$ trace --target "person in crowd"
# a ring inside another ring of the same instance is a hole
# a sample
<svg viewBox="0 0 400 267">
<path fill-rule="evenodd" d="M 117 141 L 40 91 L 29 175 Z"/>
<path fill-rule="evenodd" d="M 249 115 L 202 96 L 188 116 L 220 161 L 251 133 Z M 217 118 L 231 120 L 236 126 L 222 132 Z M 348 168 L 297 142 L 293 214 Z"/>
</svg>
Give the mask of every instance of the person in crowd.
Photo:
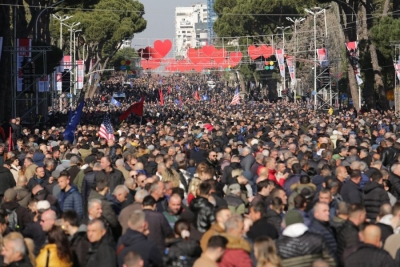
<svg viewBox="0 0 400 267">
<path fill-rule="evenodd" d="M 359 186 L 361 179 L 361 172 L 358 170 L 352 170 L 350 174 L 350 178 L 349 181 L 344 184 L 340 192 L 341 195 L 344 201 L 351 204 L 363 204 L 363 196 L 361 188 Z"/>
<path fill-rule="evenodd" d="M 240 214 L 238 215 L 244 214 L 246 209 L 245 204 L 241 197 L 241 188 L 239 184 L 231 184 L 228 186 L 228 190 L 227 194 L 224 199 L 227 203 L 228 207 L 230 210 L 232 214 Z"/>
<path fill-rule="evenodd" d="M 132 212 L 132 213 L 128 221 L 128 228 L 126 232 L 119 238 L 116 249 L 116 253 L 118 260 L 118 266 L 121 267 L 123 264 L 123 260 L 126 254 L 132 251 L 137 252 L 141 257 L 144 263 L 144 266 L 150 266 L 150 264 L 157 266 L 163 266 L 163 261 L 162 254 L 157 247 L 155 243 L 150 240 L 148 240 L 147 235 L 149 234 L 148 225 L 145 216 L 146 216 L 144 212 L 140 210 L 136 210 Z"/>
<path fill-rule="evenodd" d="M 276 247 L 274 242 L 271 238 L 263 236 L 257 237 L 254 243 L 254 255 L 257 261 L 257 263 L 256 267 L 282 267 L 282 265 L 281 260 L 277 254 L 277 252 Z"/>
<path fill-rule="evenodd" d="M 216 221 L 211 225 L 210 229 L 205 232 L 202 236 L 200 242 L 202 250 L 202 251 L 206 251 L 208 242 L 211 237 L 215 235 L 219 235 L 225 233 L 225 224 L 226 222 L 232 215 L 231 211 L 226 207 L 220 207 L 220 208 L 216 210 Z"/>
<path fill-rule="evenodd" d="M 175 223 L 174 228 L 174 238 L 170 238 L 172 239 L 167 242 L 167 254 L 166 252 L 167 261 L 166 265 L 176 266 L 180 264 L 184 265 L 185 264 L 192 266 L 196 259 L 200 257 L 202 250 L 201 250 L 199 242 L 190 238 L 190 223 L 184 219 L 180 219 Z"/>
<path fill-rule="evenodd" d="M 301 264 L 305 266 L 310 266 L 314 259 L 321 258 L 327 261 L 332 266 L 336 266 L 335 256 L 321 235 L 309 231 L 307 226 L 304 224 L 302 215 L 294 210 L 289 210 L 284 217 L 284 229 L 282 233 L 282 237 L 277 240 L 275 244 L 283 266 L 297 266 Z"/>
<path fill-rule="evenodd" d="M 116 186 L 119 185 L 123 185 L 125 180 L 123 174 L 117 169 L 113 167 L 112 162 L 113 162 L 111 158 L 107 156 L 105 156 L 101 158 L 100 162 L 102 170 L 103 171 L 98 171 L 95 175 L 95 180 L 97 185 L 97 181 L 102 180 L 103 180 L 107 181 L 110 192 L 113 192 Z"/>
<path fill-rule="evenodd" d="M 35 171 L 35 175 L 30 179 L 27 185 L 27 189 L 30 191 L 37 185 L 41 185 L 42 187 L 46 187 L 49 183 L 49 177 L 46 177 L 45 171 L 44 167 L 37 167 Z"/>
<path fill-rule="evenodd" d="M 99 219 L 95 219 L 90 221 L 87 227 L 87 237 L 91 245 L 87 253 L 86 263 L 85 266 L 88 267 L 97 267 L 116 266 L 117 261 L 116 257 L 115 248 L 110 245 L 107 240 L 106 236 L 107 230 L 105 225 L 103 221 Z"/>
<path fill-rule="evenodd" d="M 118 218 L 118 220 L 122 228 L 122 233 L 125 233 L 128 227 L 128 221 L 131 213 L 136 210 L 142 210 L 142 206 L 143 200 L 147 195 L 148 197 L 148 193 L 146 190 L 140 189 L 136 191 L 135 198 L 135 202 L 132 204 L 124 208 L 121 212 Z"/>
<path fill-rule="evenodd" d="M 205 266 L 216 267 L 220 266 L 217 263 L 225 253 L 226 247 L 228 243 L 228 239 L 223 236 L 217 235 L 216 236 L 212 236 L 208 241 L 206 250 L 203 250 L 203 252 L 200 258 L 196 260 L 196 261 L 193 266 L 194 267 L 201 267 Z"/>
<path fill-rule="evenodd" d="M 215 220 L 214 207 L 208 200 L 211 188 L 210 184 L 204 182 L 199 185 L 197 197 L 190 203 L 190 210 L 194 213 L 195 217 L 195 225 L 196 229 L 202 233 L 206 232 L 211 226 L 211 225 Z"/>
<path fill-rule="evenodd" d="M 390 203 L 389 197 L 387 193 L 384 189 L 382 185 L 383 181 L 383 176 L 380 171 L 376 171 L 371 174 L 370 178 L 370 182 L 364 186 L 363 191 L 363 199 L 365 207 L 367 214 L 367 219 L 371 222 L 375 222 L 379 213 L 379 210 L 382 205 L 386 203 Z"/>
<path fill-rule="evenodd" d="M 348 267 L 353 266 L 377 266 L 382 265 L 390 267 L 399 266 L 392 258 L 388 252 L 381 248 L 381 235 L 380 228 L 375 225 L 367 225 L 363 233 L 363 244 L 357 247 L 354 252 L 347 256 L 344 260 L 344 266 Z"/>
<path fill-rule="evenodd" d="M 271 203 L 268 210 L 266 214 L 266 220 L 269 224 L 273 225 L 279 235 L 281 234 L 282 229 L 281 225 L 282 223 L 282 219 L 281 215 L 284 209 L 284 206 L 282 201 L 279 197 L 275 197 L 275 198 L 271 200 Z"/>
<path fill-rule="evenodd" d="M 25 244 L 25 241 L 22 236 L 15 236 L 10 234 L 4 237 L 2 241 L 3 243 L 1 254 L 3 258 L 3 262 L 6 266 L 15 267 L 32 267 L 34 266 L 30 261 L 28 257 L 29 256 L 29 252 Z"/>
<path fill-rule="evenodd" d="M 337 249 L 336 236 L 335 231 L 330 225 L 329 207 L 326 203 L 318 202 L 314 205 L 313 218 L 309 227 L 309 231 L 319 234 L 324 237 L 324 239 L 333 253 L 336 253 Z"/>
<path fill-rule="evenodd" d="M 51 229 L 49 229 L 48 234 L 48 243 L 41 249 L 39 254 L 36 259 L 36 266 L 47 266 L 51 267 L 52 266 L 69 267 L 73 266 L 73 255 L 67 238 L 60 226 L 53 225 Z"/>
<path fill-rule="evenodd" d="M 3 203 L 1 204 L 1 208 L 5 210 L 8 214 L 8 225 L 11 231 L 22 231 L 33 219 L 32 213 L 30 212 L 28 208 L 22 207 L 17 201 L 17 193 L 14 189 L 10 188 L 5 191 L 3 199 Z"/>
<path fill-rule="evenodd" d="M 141 257 L 138 253 L 131 251 L 132 252 L 128 252 L 124 258 L 124 262 L 123 267 L 144 267 L 144 263 Z"/>
<path fill-rule="evenodd" d="M 253 241 L 259 236 L 267 236 L 271 238 L 272 239 L 276 239 L 279 237 L 279 233 L 273 225 L 267 222 L 266 212 L 267 208 L 264 202 L 258 202 L 253 205 L 251 205 L 249 215 L 250 219 L 253 221 L 253 225 L 252 225 L 247 233 L 247 237 L 251 239 Z"/>
<path fill-rule="evenodd" d="M 172 194 L 169 199 L 168 203 L 168 207 L 166 211 L 163 212 L 163 214 L 167 220 L 172 229 L 173 229 L 175 224 L 179 219 L 180 216 L 182 212 L 182 199 L 180 195 L 176 194 Z"/>
<path fill-rule="evenodd" d="M 69 173 L 65 171 L 62 171 L 58 179 L 58 183 L 60 187 L 61 191 L 58 196 L 58 203 L 61 210 L 61 211 L 74 210 L 77 212 L 79 219 L 83 219 L 83 209 L 82 198 L 76 187 L 73 185 L 71 185 L 71 181 L 69 177 Z"/>
</svg>

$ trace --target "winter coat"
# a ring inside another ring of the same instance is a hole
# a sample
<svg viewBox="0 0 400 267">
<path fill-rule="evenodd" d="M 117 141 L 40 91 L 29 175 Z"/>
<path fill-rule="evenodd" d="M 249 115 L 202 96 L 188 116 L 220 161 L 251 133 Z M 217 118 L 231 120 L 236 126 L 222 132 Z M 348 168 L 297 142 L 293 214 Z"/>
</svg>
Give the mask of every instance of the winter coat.
<svg viewBox="0 0 400 267">
<path fill-rule="evenodd" d="M 241 161 L 240 164 L 243 170 L 246 171 L 251 171 L 251 168 L 255 161 L 255 159 L 253 155 L 251 154 L 246 155 Z"/>
<path fill-rule="evenodd" d="M 239 175 L 243 172 L 243 170 L 240 164 L 241 163 L 234 162 L 227 166 L 225 167 L 221 180 L 222 183 L 225 184 L 229 185 L 232 184 L 237 183 L 237 179 L 232 177 Z"/>
<path fill-rule="evenodd" d="M 340 194 L 345 202 L 346 202 L 350 204 L 363 204 L 363 196 L 361 188 L 351 180 L 350 180 L 345 183 L 344 184 L 340 192 Z"/>
<path fill-rule="evenodd" d="M 131 213 L 135 211 L 136 210 L 142 210 L 142 206 L 141 203 L 134 202 L 134 203 L 128 206 L 123 209 L 122 210 L 118 218 L 118 220 L 122 228 L 122 233 L 124 234 L 128 228 L 128 221 Z"/>
<path fill-rule="evenodd" d="M 223 234 L 224 237 L 228 239 L 228 243 L 226 247 L 225 251 L 218 265 L 220 267 L 252 267 L 252 261 L 250 255 L 251 251 L 251 247 L 249 243 L 243 238 L 238 238 L 227 234 Z"/>
<path fill-rule="evenodd" d="M 40 252 L 36 259 L 36 266 L 39 267 L 70 267 L 73 265 L 72 260 L 70 262 L 66 262 L 62 260 L 58 257 L 56 244 L 46 244 L 40 251 Z M 47 261 L 47 257 L 49 263 L 50 264 L 46 265 Z"/>
<path fill-rule="evenodd" d="M 229 209 L 232 213 L 233 214 L 244 214 L 245 212 L 245 204 L 240 196 L 230 194 L 230 195 L 225 196 L 225 200 Z"/>
<path fill-rule="evenodd" d="M 388 147 L 384 149 L 381 156 L 382 165 L 388 168 L 393 163 L 396 158 L 397 154 L 397 150 L 393 147 Z"/>
<path fill-rule="evenodd" d="M 96 172 L 95 177 L 95 181 L 97 184 L 97 181 L 102 180 L 102 179 L 108 182 L 109 191 L 112 192 L 113 192 L 117 185 L 123 185 L 125 181 L 125 180 L 122 173 L 118 170 L 113 168 L 111 172 L 109 173 L 107 173 L 104 171 L 105 170 Z"/>
<path fill-rule="evenodd" d="M 24 175 L 27 179 L 28 181 L 35 175 L 36 169 L 38 166 L 35 164 L 33 163 L 27 167 L 24 171 Z M 2 172 L 2 168 L 4 167 L 0 167 L 0 176 Z M 4 194 L 4 192 L 2 192 L 0 191 L 1 192 L 0 193 Z M 0 189 L 1 191 L 1 186 L 0 184 Z M 4 180 L 2 179 L 0 178 L 0 180 Z"/>
<path fill-rule="evenodd" d="M 102 206 L 102 211 L 103 209 L 102 215 L 108 223 L 112 228 L 116 227 L 118 224 L 117 218 L 111 206 L 111 203 L 107 200 L 106 196 L 104 196 L 100 194 L 96 191 L 92 189 L 88 199 L 89 200 L 93 199 L 97 199 L 101 200 Z"/>
<path fill-rule="evenodd" d="M 309 189 L 314 195 L 316 192 L 316 185 L 312 183 L 308 183 L 310 184 L 293 184 L 291 187 L 292 194 L 286 196 L 289 196 L 288 201 L 289 208 L 287 209 L 294 209 L 294 198 L 301 193 L 301 191 L 305 188 Z"/>
<path fill-rule="evenodd" d="M 8 212 L 15 211 L 15 212 L 17 216 L 17 223 L 19 227 L 19 231 L 21 231 L 33 220 L 33 216 L 29 209 L 21 206 L 16 202 L 13 201 L 9 202 L 5 202 L 1 204 L 1 208 L 5 209 Z"/>
<path fill-rule="evenodd" d="M 266 222 L 267 222 L 272 225 L 273 225 L 279 235 L 281 234 L 281 229 L 282 217 L 275 211 L 271 209 L 267 211 L 266 218 Z"/>
<path fill-rule="evenodd" d="M 12 188 L 16 186 L 16 183 L 12 174 L 9 169 L 6 168 L 2 166 L 0 166 L 0 195 L 1 199 L 3 197 L 6 190 L 10 188 Z"/>
<path fill-rule="evenodd" d="M 37 256 L 39 254 L 40 250 L 42 247 L 46 242 L 47 237 L 46 236 L 46 232 L 44 232 L 40 224 L 40 216 L 38 222 L 32 222 L 28 224 L 22 232 L 22 233 L 25 238 L 29 238 L 33 240 L 35 246 L 34 247 L 34 254 Z"/>
<path fill-rule="evenodd" d="M 86 256 L 88 252 L 91 245 L 88 239 L 87 240 L 86 229 L 86 225 L 80 225 L 77 232 L 74 235 L 69 238 L 70 240 L 70 245 L 75 257 L 80 266 L 85 266 L 86 260 Z"/>
<path fill-rule="evenodd" d="M 293 193 L 293 189 L 292 189 L 294 185 L 297 185 L 300 181 L 301 174 L 293 174 L 287 178 L 284 184 L 284 186 L 283 188 L 286 193 L 287 196 L 289 196 Z"/>
<path fill-rule="evenodd" d="M 80 168 L 76 165 L 71 165 L 69 169 L 68 168 L 68 173 L 70 177 L 70 182 L 72 185 L 76 177 L 80 171 Z"/>
<path fill-rule="evenodd" d="M 371 182 L 367 184 L 366 184 L 364 188 L 363 187 L 364 195 L 364 205 L 366 209 L 367 214 L 367 218 L 374 222 L 379 214 L 381 205 L 386 203 L 390 203 L 389 197 L 387 193 L 384 189 L 383 186 L 374 181 Z"/>
<path fill-rule="evenodd" d="M 87 166 L 89 165 L 85 165 L 83 166 L 82 166 L 80 170 L 76 176 L 76 178 L 74 180 L 73 184 L 77 187 L 79 192 L 82 193 L 82 186 L 84 177 L 84 173 L 87 168 L 91 168 Z"/>
<path fill-rule="evenodd" d="M 10 264 L 6 266 L 8 267 L 32 267 L 32 265 L 28 258 L 26 257 L 25 256 L 22 260 L 15 262 L 10 263 Z"/>
<path fill-rule="evenodd" d="M 392 185 L 392 189 L 391 192 L 396 199 L 400 200 L 400 177 L 398 176 L 393 173 L 391 173 L 389 177 L 389 181 L 390 181 Z"/>
<path fill-rule="evenodd" d="M 103 237 L 101 240 L 93 244 L 92 244 L 87 253 L 86 262 L 86 263 L 85 267 L 105 267 L 116 266 L 117 261 L 116 254 L 114 247 L 110 246 L 110 244 L 108 244 L 107 239 Z"/>
<path fill-rule="evenodd" d="M 194 222 L 196 229 L 202 233 L 206 232 L 209 229 L 211 225 L 215 220 L 214 206 L 205 198 L 199 196 L 192 200 L 190 204 L 190 209 L 194 214 L 195 215 Z"/>
<path fill-rule="evenodd" d="M 333 253 L 336 253 L 337 249 L 336 235 L 335 231 L 329 224 L 329 222 L 323 222 L 316 219 L 313 219 L 309 227 L 309 231 L 315 233 L 319 234 L 323 237 L 330 249 Z"/>
<path fill-rule="evenodd" d="M 276 229 L 275 226 L 267 222 L 267 217 L 263 217 L 258 220 L 254 222 L 247 233 L 247 237 L 253 241 L 258 237 L 261 236 L 267 236 L 271 238 L 272 239 L 276 239 L 279 237 L 279 233 Z"/>
<path fill-rule="evenodd" d="M 19 187 L 18 186 L 14 187 L 14 189 L 17 193 L 17 199 L 19 204 L 24 207 L 27 208 L 29 203 L 31 199 L 31 192 L 29 191 L 24 187 Z"/>
<path fill-rule="evenodd" d="M 302 223 L 297 223 L 286 227 L 281 236 L 275 243 L 278 254 L 282 261 L 282 266 L 289 267 L 306 267 L 311 266 L 312 262 L 317 259 L 324 259 L 331 266 L 335 266 L 334 255 L 322 236 L 318 234 L 310 232 L 307 227 Z"/>
<path fill-rule="evenodd" d="M 118 241 L 117 248 L 118 266 L 121 267 L 123 266 L 125 256 L 128 252 L 133 251 L 137 252 L 141 257 L 144 263 L 144 267 L 149 267 L 153 265 L 156 266 L 163 266 L 163 260 L 162 255 L 156 245 L 152 241 L 148 240 L 145 235 L 137 231 L 128 228 L 125 234 L 120 237 Z"/>
<path fill-rule="evenodd" d="M 93 188 L 94 183 L 95 179 L 95 176 L 97 172 L 95 171 L 90 167 L 89 167 L 84 170 L 84 179 L 83 177 L 81 192 L 83 203 L 87 203 L 90 193 Z"/>
<path fill-rule="evenodd" d="M 180 257 L 184 257 L 186 258 L 188 262 L 193 263 L 189 266 L 192 266 L 195 260 L 201 256 L 202 250 L 201 250 L 199 242 L 194 240 L 188 239 L 190 240 L 183 240 L 182 238 L 178 238 L 171 241 L 167 244 L 168 251 L 166 257 L 166 266 L 177 266 L 173 263 L 179 261 Z"/>
<path fill-rule="evenodd" d="M 219 235 L 226 232 L 225 231 L 223 228 L 221 228 L 217 222 L 215 222 L 211 225 L 210 229 L 205 232 L 202 236 L 200 242 L 201 247 L 202 251 L 205 251 L 207 248 L 208 242 L 211 237 L 215 235 Z"/>
<path fill-rule="evenodd" d="M 32 191 L 32 190 L 36 185 L 40 185 L 44 188 L 49 184 L 48 179 L 46 176 L 42 178 L 38 178 L 35 174 L 29 181 L 27 185 L 27 189 L 30 191 Z"/>
<path fill-rule="evenodd" d="M 354 252 L 344 259 L 344 267 L 374 267 L 378 266 L 393 267 L 398 266 L 388 252 L 382 249 L 372 245 L 368 244 L 361 244 L 357 248 L 355 252 Z"/>
<path fill-rule="evenodd" d="M 147 209 L 142 210 L 144 211 L 146 218 L 146 222 L 148 223 L 148 227 L 150 232 L 147 237 L 148 237 L 148 239 L 154 242 L 162 254 L 164 252 L 165 246 L 165 238 L 172 234 L 173 234 L 172 228 L 170 226 L 164 215 L 162 213 Z"/>
<path fill-rule="evenodd" d="M 63 190 L 59 193 L 58 197 L 58 201 L 60 208 L 62 212 L 69 210 L 74 210 L 78 213 L 78 218 L 80 221 L 83 217 L 83 209 L 82 198 L 77 189 L 74 185 L 66 192 Z"/>
<path fill-rule="evenodd" d="M 360 242 L 358 231 L 359 231 L 358 227 L 350 221 L 346 219 L 346 221 L 338 231 L 337 238 L 337 252 L 338 258 L 340 262 L 344 262 L 342 257 L 345 250 L 350 247 L 358 245 Z"/>
</svg>

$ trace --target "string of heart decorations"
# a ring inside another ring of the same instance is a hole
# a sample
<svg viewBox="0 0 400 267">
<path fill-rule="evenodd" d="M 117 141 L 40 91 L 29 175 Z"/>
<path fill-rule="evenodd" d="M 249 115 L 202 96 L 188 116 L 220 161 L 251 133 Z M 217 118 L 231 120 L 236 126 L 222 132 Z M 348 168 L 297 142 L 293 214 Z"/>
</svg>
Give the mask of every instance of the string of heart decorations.
<svg viewBox="0 0 400 267">
<path fill-rule="evenodd" d="M 165 66 L 165 71 L 174 72 L 182 72 L 193 71 L 201 72 L 205 69 L 234 68 L 239 65 L 243 57 L 243 53 L 239 51 L 229 52 L 222 48 L 219 49 L 211 45 L 204 46 L 200 48 L 189 48 L 187 52 L 187 57 L 181 60 L 173 59 L 166 59 L 165 56 L 169 53 L 172 48 L 172 42 L 168 39 L 163 41 L 159 40 L 154 41 L 153 47 L 148 46 L 148 47 L 142 49 L 138 49 L 138 54 L 141 58 L 141 67 L 145 70 L 154 70 L 163 65 Z M 268 59 L 276 53 L 274 47 L 263 44 L 258 46 L 252 45 L 248 46 L 247 52 L 249 57 L 253 60 L 263 57 L 264 59 Z M 269 65 L 270 61 L 265 61 L 265 65 Z"/>
</svg>

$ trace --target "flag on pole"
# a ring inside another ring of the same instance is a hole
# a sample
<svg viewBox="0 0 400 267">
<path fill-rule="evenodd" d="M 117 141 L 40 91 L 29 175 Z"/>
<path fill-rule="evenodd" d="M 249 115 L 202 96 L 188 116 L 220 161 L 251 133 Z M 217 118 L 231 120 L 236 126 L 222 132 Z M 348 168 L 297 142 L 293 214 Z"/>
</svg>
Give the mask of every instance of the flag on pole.
<svg viewBox="0 0 400 267">
<path fill-rule="evenodd" d="M 195 99 L 199 101 L 200 101 L 200 97 L 198 91 L 195 91 L 194 96 Z"/>
<path fill-rule="evenodd" d="M 115 106 L 120 107 L 121 105 L 121 103 L 115 99 L 113 98 L 112 97 L 110 104 Z"/>
<path fill-rule="evenodd" d="M 65 131 L 64 132 L 64 140 L 68 140 L 71 143 L 73 143 L 74 139 L 74 133 L 77 126 L 80 121 L 81 116 L 83 108 L 85 103 L 84 98 L 84 94 L 82 93 L 79 100 L 78 99 L 79 104 L 76 110 L 72 113 L 70 113 L 70 117 Z"/>
<path fill-rule="evenodd" d="M 171 86 L 169 86 L 168 89 L 168 94 L 170 94 L 172 90 Z"/>
<path fill-rule="evenodd" d="M 113 140 L 115 139 L 114 135 L 114 131 L 110 120 L 108 116 L 108 114 L 106 114 L 104 118 L 103 122 L 100 127 L 98 134 L 98 136 L 107 140 Z"/>
<path fill-rule="evenodd" d="M 240 104 L 240 98 L 239 89 L 237 88 L 234 96 L 230 104 L 231 105 L 235 105 Z"/>
<path fill-rule="evenodd" d="M 163 93 L 162 89 L 159 89 L 160 106 L 161 104 L 163 107 L 164 103 Z"/>
<path fill-rule="evenodd" d="M 125 120 L 131 113 L 137 114 L 136 115 L 141 117 L 143 116 L 144 102 L 144 96 L 142 96 L 139 102 L 137 102 L 131 105 L 119 118 L 120 122 L 121 121 Z"/>
</svg>

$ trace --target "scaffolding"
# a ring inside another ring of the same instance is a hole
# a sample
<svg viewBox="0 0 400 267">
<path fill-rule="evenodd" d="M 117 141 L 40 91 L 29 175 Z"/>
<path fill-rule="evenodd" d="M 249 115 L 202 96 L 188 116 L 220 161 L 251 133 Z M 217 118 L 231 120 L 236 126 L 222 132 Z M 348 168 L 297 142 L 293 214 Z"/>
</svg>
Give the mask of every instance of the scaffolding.
<svg viewBox="0 0 400 267">
<path fill-rule="evenodd" d="M 217 17 L 217 16 L 214 10 L 214 4 L 215 0 L 207 0 L 207 19 L 208 37 L 208 43 L 211 44 L 212 44 L 215 37 L 215 33 L 213 29 L 214 22 L 216 21 Z"/>
</svg>

